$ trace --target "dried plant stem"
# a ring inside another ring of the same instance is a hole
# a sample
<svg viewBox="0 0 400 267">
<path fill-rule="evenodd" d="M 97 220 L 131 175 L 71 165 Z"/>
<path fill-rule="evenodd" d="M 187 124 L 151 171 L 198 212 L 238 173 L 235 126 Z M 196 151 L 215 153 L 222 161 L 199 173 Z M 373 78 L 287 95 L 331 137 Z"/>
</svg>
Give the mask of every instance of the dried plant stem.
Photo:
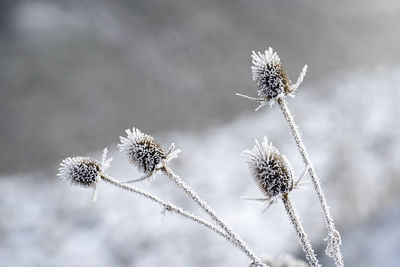
<svg viewBox="0 0 400 267">
<path fill-rule="evenodd" d="M 168 202 L 166 202 L 155 196 L 147 192 L 122 182 L 109 176 L 102 174 L 101 177 L 104 181 L 122 189 L 132 192 L 151 200 L 157 203 L 163 207 L 165 211 L 173 212 L 182 216 L 190 220 L 200 224 L 208 228 L 214 232 L 228 240 L 231 243 L 243 251 L 254 263 L 256 258 L 250 256 L 248 250 L 242 246 L 238 245 L 236 241 L 232 239 L 232 237 L 212 224 L 207 221 L 192 214 Z M 267 266 L 264 264 L 259 264 L 259 266 Z"/>
<path fill-rule="evenodd" d="M 174 212 L 187 218 L 193 221 L 201 224 L 207 227 L 213 231 L 229 240 L 231 239 L 227 234 L 216 227 L 210 223 L 184 210 L 183 209 L 172 204 L 164 201 L 157 197 L 149 193 L 127 184 L 113 178 L 105 175 L 101 175 L 101 178 L 105 181 L 113 185 L 118 187 L 140 195 L 157 203 L 164 207 L 166 211 Z"/>
<path fill-rule="evenodd" d="M 306 149 L 296 125 L 284 98 L 280 98 L 277 102 L 279 103 L 280 109 L 286 120 L 289 125 L 290 130 L 294 138 L 300 153 L 306 166 L 308 166 L 308 170 L 316 192 L 318 196 L 325 218 L 328 230 L 328 234 L 327 241 L 328 243 L 326 251 L 327 255 L 334 258 L 336 265 L 341 267 L 344 266 L 342 254 L 340 250 L 341 240 L 339 232 L 335 229 L 334 221 L 330 213 L 329 208 L 321 187 L 319 179 L 315 171 L 307 153 Z"/>
<path fill-rule="evenodd" d="M 243 240 L 242 240 L 219 218 L 211 207 L 209 207 L 207 203 L 199 197 L 195 191 L 191 188 L 177 175 L 171 171 L 168 167 L 164 165 L 163 169 L 162 169 L 165 174 L 176 184 L 202 208 L 214 221 L 222 228 L 235 244 L 237 246 L 241 248 L 247 255 L 247 256 L 253 260 L 253 266 L 267 266 L 266 264 L 261 262 L 261 261 L 250 249 Z"/>
<path fill-rule="evenodd" d="M 288 194 L 286 194 L 282 196 L 282 200 L 284 204 L 286 210 L 298 236 L 298 238 L 301 244 L 302 248 L 306 255 L 306 257 L 308 261 L 311 266 L 316 267 L 321 266 L 319 263 L 315 253 L 310 242 L 307 238 L 307 236 L 303 227 L 295 211 L 289 198 Z"/>
</svg>

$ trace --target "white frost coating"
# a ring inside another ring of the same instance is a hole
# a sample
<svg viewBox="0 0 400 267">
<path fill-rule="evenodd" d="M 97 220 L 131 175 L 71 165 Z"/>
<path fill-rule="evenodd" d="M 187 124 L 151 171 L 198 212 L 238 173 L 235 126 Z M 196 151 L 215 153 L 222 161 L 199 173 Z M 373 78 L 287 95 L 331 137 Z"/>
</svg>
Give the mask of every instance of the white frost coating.
<svg viewBox="0 0 400 267">
<path fill-rule="evenodd" d="M 88 157 L 69 157 L 65 159 L 60 163 L 59 172 L 57 175 L 60 179 L 65 180 L 69 182 L 74 185 L 78 185 L 84 187 L 89 187 L 93 189 L 93 201 L 96 201 L 97 197 L 97 185 L 98 179 L 103 171 L 109 168 L 112 158 L 108 159 L 106 157 L 108 151 L 106 147 L 103 152 L 102 159 L 100 162 L 92 159 Z"/>
<path fill-rule="evenodd" d="M 168 167 L 164 166 L 163 171 L 165 175 L 166 175 L 179 187 L 195 202 L 223 229 L 230 238 L 231 242 L 236 246 L 240 248 L 249 258 L 253 260 L 253 264 L 255 267 L 259 266 L 263 267 L 267 267 L 267 265 L 261 262 L 261 261 L 255 254 L 247 245 L 236 233 L 232 231 L 230 227 L 223 222 L 222 220 L 208 204 L 188 185 L 177 175 L 171 171 Z"/>
<path fill-rule="evenodd" d="M 107 159 L 108 150 L 107 146 L 106 148 L 104 148 L 101 161 L 101 171 L 103 172 L 107 170 L 110 166 L 111 162 L 112 162 L 113 158 L 111 158 Z"/>
<path fill-rule="evenodd" d="M 256 53 L 253 49 L 252 53 L 251 58 L 252 56 L 252 62 L 253 66 L 251 68 L 253 72 L 253 80 L 254 80 L 258 79 L 257 72 L 261 69 L 266 65 L 271 64 L 280 64 L 280 59 L 277 53 L 272 51 L 274 50 L 270 46 L 264 53 L 258 52 Z"/>
<path fill-rule="evenodd" d="M 0 220 L 0 231 L 4 233 L 0 256 L 3 265 L 11 267 L 48 265 L 62 267 L 89 265 L 99 267 L 118 266 L 120 259 L 107 252 L 111 246 L 118 251 L 118 256 L 128 261 L 127 265 L 154 267 L 164 266 L 185 267 L 217 266 L 221 267 L 248 266 L 250 262 L 239 251 L 213 233 L 172 214 L 162 222 L 156 214 L 158 210 L 153 203 L 124 192 L 119 193 L 111 186 L 99 185 L 101 196 L 101 212 L 91 212 L 88 192 L 68 187 L 58 181 L 49 181 L 47 174 L 31 172 L 16 174 L 2 174 L 0 178 L 0 190 L 1 214 L 7 214 L 7 220 Z M 400 67 L 392 66 L 349 71 L 344 75 L 337 75 L 324 78 L 324 83 L 329 91 L 329 100 L 310 82 L 303 98 L 291 102 L 295 110 L 305 113 L 310 110 L 319 110 L 311 116 L 302 116 L 301 124 L 306 144 L 311 157 L 319 160 L 314 163 L 332 212 L 343 238 L 346 266 L 388 266 L 397 264 L 395 254 L 390 254 L 390 248 L 399 244 L 392 231 L 399 227 L 381 228 L 382 224 L 368 224 L 367 218 L 378 216 L 389 223 L 387 215 L 400 209 L 384 209 L 380 203 L 389 203 L 400 195 L 393 190 L 393 184 L 397 184 L 399 175 L 398 163 L 400 158 L 400 124 L 393 124 L 400 115 L 400 89 Z M 199 132 L 165 132 L 165 140 L 175 141 L 179 148 L 196 152 L 185 158 L 185 164 L 176 165 L 176 171 L 183 177 L 190 177 L 190 183 L 255 251 L 264 260 L 268 254 L 273 256 L 298 249 L 298 244 L 280 205 L 270 208 L 267 215 L 259 215 L 261 204 L 238 200 L 239 195 L 260 196 L 254 183 L 249 183 L 246 166 L 237 153 L 254 144 L 254 133 L 269 132 L 269 140 L 282 144 L 279 148 L 289 156 L 297 150 L 288 143 L 287 129 L 277 127 L 283 120 L 273 112 L 260 112 L 250 116 L 245 114 L 223 124 L 211 127 Z M 311 191 L 303 194 L 298 192 L 292 197 L 296 208 L 309 235 L 317 240 L 326 235 L 325 225 L 316 219 L 321 213 L 314 195 Z M 116 177 L 131 177 L 134 170 L 126 160 L 115 160 L 122 155 L 110 146 L 108 156 L 114 157 L 110 174 Z M 151 185 L 161 197 L 177 192 L 172 186 L 155 183 Z M 82 228 L 73 223 L 78 217 L 87 222 L 97 220 L 106 223 L 95 223 L 82 234 Z M 49 240 L 49 224 L 54 225 L 51 238 L 62 241 L 57 250 L 39 249 L 58 241 Z M 376 136 L 391 141 L 379 143 L 379 148 L 384 154 L 371 153 L 370 149 L 376 145 Z M 156 242 L 158 258 L 153 253 L 143 253 L 148 242 Z M 304 164 L 289 157 L 298 177 L 303 171 Z M 361 249 L 359 243 L 368 253 L 361 259 L 353 252 Z M 321 251 L 320 259 L 323 266 L 331 260 Z M 98 151 L 88 152 L 87 156 L 94 158 L 101 153 L 101 147 Z M 105 244 L 104 238 L 111 228 L 116 229 Z M 163 233 L 149 240 L 160 227 Z M 207 172 L 213 175 L 204 176 L 204 164 L 208 164 Z M 169 200 L 184 200 L 173 194 Z M 349 149 L 346 156 L 341 151 L 342 146 Z M 346 157 L 342 163 L 338 162 L 339 155 Z M 321 138 L 328 135 L 330 140 L 321 142 Z M 359 95 L 374 95 L 374 98 L 364 98 Z M 174 246 L 164 245 L 169 243 L 174 239 Z M 391 127 L 391 131 L 381 131 L 387 127 Z M 332 162 L 339 164 L 332 170 Z M 357 131 L 351 131 L 357 122 Z M 222 167 L 220 162 L 230 162 Z M 69 210 L 66 215 L 59 210 Z M 183 248 L 186 253 L 176 253 Z M 315 127 L 306 131 L 310 125 Z M 25 241 L 20 243 L 22 235 Z M 67 144 L 60 144 L 60 149 Z M 249 223 L 243 222 L 244 217 Z"/>
<path fill-rule="evenodd" d="M 269 140 L 265 136 L 261 144 L 255 139 L 256 144 L 252 150 L 246 150 L 241 154 L 247 157 L 247 162 L 252 175 L 260 190 L 266 195 L 266 199 L 254 198 L 249 200 L 265 201 L 263 210 L 267 209 L 275 200 L 282 199 L 290 220 L 294 227 L 297 235 L 307 259 L 311 266 L 318 267 L 320 266 L 313 249 L 308 239 L 304 229 L 289 199 L 288 193 L 293 190 L 293 172 L 289 163 L 285 156 L 281 155 L 277 148 L 267 141 Z"/>
<path fill-rule="evenodd" d="M 108 149 L 106 147 L 103 152 L 102 159 L 100 162 L 92 159 L 88 157 L 83 157 L 79 156 L 75 157 L 69 157 L 65 159 L 60 163 L 59 172 L 57 175 L 60 179 L 68 181 L 72 184 L 76 185 L 80 185 L 86 187 L 93 187 L 97 179 L 101 172 L 103 172 L 109 168 L 112 158 L 106 159 Z"/>
<path fill-rule="evenodd" d="M 266 196 L 266 201 L 265 208 L 269 207 L 273 202 L 284 194 L 290 192 L 293 188 L 293 172 L 290 164 L 285 156 L 281 155 L 279 151 L 268 140 L 265 136 L 261 144 L 256 139 L 255 141 L 256 145 L 250 150 L 243 151 L 241 155 L 246 157 L 249 169 L 258 187 Z"/>
<path fill-rule="evenodd" d="M 281 198 L 284 204 L 287 213 L 291 222 L 294 227 L 297 234 L 303 250 L 310 265 L 314 267 L 318 267 L 322 265 L 320 265 L 315 253 L 302 225 L 293 207 L 293 205 L 289 198 L 287 194 Z"/>
<path fill-rule="evenodd" d="M 131 163 L 136 166 L 139 170 L 145 174 L 145 178 L 141 178 L 137 179 L 137 181 L 152 177 L 161 171 L 161 170 L 167 163 L 173 159 L 177 158 L 178 154 L 180 153 L 180 149 L 175 149 L 175 145 L 173 142 L 167 152 L 165 152 L 161 145 L 154 141 L 153 137 L 142 132 L 136 128 L 126 130 L 127 137 L 120 136 L 120 145 L 118 143 L 119 151 L 127 155 Z"/>
<path fill-rule="evenodd" d="M 321 186 L 320 181 L 314 169 L 311 161 L 308 155 L 306 148 L 304 144 L 297 126 L 294 121 L 294 119 L 284 99 L 280 99 L 278 102 L 281 111 L 283 115 L 289 126 L 291 132 L 295 140 L 296 144 L 306 166 L 311 178 L 313 184 L 321 205 L 324 214 L 327 227 L 328 231 L 328 235 L 326 238 L 327 244 L 326 251 L 326 255 L 333 258 L 335 262 L 336 266 L 340 267 L 344 266 L 343 256 L 341 252 L 340 247 L 342 243 L 340 235 L 338 231 L 336 230 L 333 217 L 332 217 L 324 194 Z"/>
<path fill-rule="evenodd" d="M 78 174 L 79 166 L 80 165 L 84 162 L 90 162 L 99 167 L 101 165 L 96 161 L 89 159 L 91 158 L 85 157 L 69 157 L 65 159 L 60 163 L 59 172 L 57 175 L 60 179 L 68 181 L 72 184 L 80 184 L 75 178 L 76 174 Z M 80 173 L 85 173 L 89 174 L 90 170 L 84 168 L 83 167 Z M 87 183 L 89 184 L 81 184 L 84 186 L 88 186 L 88 187 L 92 185 L 92 183 Z M 95 174 L 94 179 L 96 179 L 98 175 L 97 171 L 92 174 Z"/>
<path fill-rule="evenodd" d="M 253 65 L 251 67 L 253 79 L 257 84 L 258 90 L 258 95 L 263 98 L 267 101 L 272 101 L 280 98 L 285 96 L 285 94 L 289 93 L 285 88 L 289 82 L 284 74 L 280 60 L 280 59 L 276 52 L 273 52 L 273 50 L 270 46 L 264 53 L 258 52 L 253 51 L 251 56 Z"/>
<path fill-rule="evenodd" d="M 303 81 L 307 71 L 307 65 L 305 65 L 300 73 L 296 83 L 292 85 L 292 83 L 283 69 L 279 56 L 270 46 L 264 53 L 252 51 L 252 64 L 251 68 L 252 72 L 252 78 L 256 83 L 258 88 L 257 91 L 259 97 L 256 98 L 237 93 L 236 95 L 258 102 L 261 104 L 254 110 L 257 111 L 263 107 L 268 103 L 271 107 L 278 99 L 283 99 L 287 96 L 294 97 L 294 93 L 299 87 Z"/>
<path fill-rule="evenodd" d="M 304 66 L 301 72 L 300 73 L 296 83 L 297 84 L 291 85 L 291 89 L 294 91 L 296 91 L 303 81 L 307 71 L 308 67 L 309 66 L 305 65 Z M 291 96 L 294 96 L 294 94 L 291 94 Z"/>
</svg>

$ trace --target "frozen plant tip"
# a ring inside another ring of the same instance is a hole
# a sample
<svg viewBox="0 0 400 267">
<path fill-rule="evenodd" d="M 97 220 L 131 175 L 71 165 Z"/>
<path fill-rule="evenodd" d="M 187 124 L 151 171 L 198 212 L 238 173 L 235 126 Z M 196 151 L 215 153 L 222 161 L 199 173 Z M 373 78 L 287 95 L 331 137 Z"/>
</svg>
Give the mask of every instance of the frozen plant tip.
<svg viewBox="0 0 400 267">
<path fill-rule="evenodd" d="M 163 166 L 171 160 L 177 157 L 178 153 L 180 153 L 180 149 L 175 149 L 175 144 L 171 144 L 171 145 L 168 151 L 165 151 L 160 144 L 154 141 L 153 137 L 142 132 L 136 128 L 131 129 L 133 130 L 128 129 L 126 132 L 127 136 L 125 137 L 120 136 L 120 144 L 118 144 L 119 149 L 121 152 L 126 154 L 130 162 L 138 168 L 142 172 L 146 175 L 142 178 L 137 180 L 142 180 L 146 178 L 150 177 L 154 175 L 161 170 Z"/>
<path fill-rule="evenodd" d="M 265 207 L 267 207 L 275 200 L 285 194 L 290 192 L 294 188 L 292 168 L 285 156 L 280 154 L 280 152 L 269 142 L 265 136 L 261 144 L 256 140 L 256 144 L 252 150 L 246 150 L 242 152 L 242 155 L 246 157 L 249 169 L 259 189 L 266 197 L 265 199 L 261 198 L 255 200 L 263 200 L 267 201 Z"/>
<path fill-rule="evenodd" d="M 97 181 L 100 173 L 100 165 L 98 162 L 87 157 L 70 157 L 63 160 L 60 165 L 59 172 L 58 176 L 62 179 L 71 182 L 71 184 L 78 185 L 85 187 L 93 187 Z"/>
<path fill-rule="evenodd" d="M 257 85 L 258 98 L 249 97 L 241 94 L 236 94 L 238 95 L 261 103 L 257 110 L 267 103 L 273 104 L 276 100 L 290 96 L 294 96 L 294 93 L 303 81 L 307 70 L 307 65 L 304 66 L 302 71 L 300 74 L 296 83 L 292 84 L 287 74 L 283 69 L 279 56 L 270 46 L 264 53 L 252 51 L 252 64 L 251 68 L 252 72 L 252 77 Z"/>
<path fill-rule="evenodd" d="M 93 188 L 94 192 L 94 201 L 96 198 L 96 186 L 101 173 L 105 171 L 109 166 L 112 159 L 106 159 L 107 151 L 108 151 L 106 147 L 103 152 L 102 160 L 100 161 L 94 160 L 88 157 L 69 157 L 65 159 L 60 163 L 59 172 L 57 175 L 60 179 L 65 180 L 70 182 L 71 184 L 89 188 Z"/>
<path fill-rule="evenodd" d="M 252 62 L 253 64 L 251 68 L 253 77 L 253 80 L 257 83 L 258 89 L 258 94 L 260 97 L 264 97 L 267 101 L 275 99 L 289 94 L 293 92 L 290 86 L 290 82 L 287 75 L 283 69 L 278 55 L 271 47 L 263 53 L 253 51 L 252 56 Z"/>
<path fill-rule="evenodd" d="M 285 208 L 290 220 L 294 227 L 303 250 L 310 265 L 315 267 L 320 266 L 310 242 L 300 221 L 296 214 L 289 197 L 288 193 L 296 187 L 298 182 L 294 183 L 293 180 L 293 173 L 290 165 L 285 156 L 281 155 L 279 151 L 265 138 L 261 144 L 256 140 L 256 146 L 251 150 L 245 150 L 242 154 L 247 157 L 247 162 L 251 173 L 258 187 L 267 198 L 256 198 L 252 200 L 266 201 L 265 208 L 269 207 L 269 205 L 279 198 L 283 201 Z"/>
</svg>

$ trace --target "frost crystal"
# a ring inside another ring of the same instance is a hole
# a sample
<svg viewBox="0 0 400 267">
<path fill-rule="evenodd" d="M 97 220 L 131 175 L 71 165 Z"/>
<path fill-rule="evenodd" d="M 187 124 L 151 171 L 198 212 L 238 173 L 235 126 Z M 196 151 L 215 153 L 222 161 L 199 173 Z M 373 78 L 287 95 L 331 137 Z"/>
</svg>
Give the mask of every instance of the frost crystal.
<svg viewBox="0 0 400 267">
<path fill-rule="evenodd" d="M 307 70 L 307 65 L 304 66 L 302 71 L 300 74 L 296 84 L 292 84 L 283 68 L 278 55 L 271 47 L 263 53 L 253 51 L 252 56 L 252 67 L 251 67 L 253 79 L 257 84 L 258 90 L 257 89 L 258 95 L 261 99 L 255 99 L 258 101 L 262 101 L 268 102 L 272 105 L 274 101 L 287 96 L 293 96 L 295 92 L 302 82 Z"/>
<path fill-rule="evenodd" d="M 95 188 L 98 178 L 101 172 L 106 170 L 109 166 L 112 159 L 106 159 L 107 149 L 104 149 L 102 160 L 101 162 L 92 159 L 88 157 L 69 157 L 63 160 L 60 164 L 58 176 L 63 180 L 69 181 L 74 185 L 79 185 L 85 187 L 91 187 Z"/>
<path fill-rule="evenodd" d="M 252 59 L 253 66 L 251 67 L 253 76 L 253 80 L 256 81 L 258 88 L 258 95 L 265 98 L 268 101 L 277 99 L 291 93 L 292 91 L 290 86 L 290 82 L 286 74 L 283 70 L 281 62 L 279 57 L 275 51 L 274 53 L 271 47 L 263 54 L 259 52 L 257 53 L 253 50 Z"/>
<path fill-rule="evenodd" d="M 164 163 L 166 163 L 176 157 L 180 150 L 175 150 L 175 145 L 172 143 L 170 148 L 167 152 L 163 149 L 161 145 L 154 141 L 153 137 L 149 135 L 143 133 L 138 129 L 135 128 L 126 130 L 127 137 L 120 137 L 120 144 L 118 144 L 119 150 L 127 155 L 131 163 L 134 165 L 142 172 L 149 175 L 160 169 Z"/>
<path fill-rule="evenodd" d="M 261 144 L 256 140 L 256 146 L 251 150 L 245 150 L 242 154 L 247 157 L 248 164 L 255 181 L 259 188 L 268 198 L 272 200 L 286 193 L 290 192 L 293 188 L 293 176 L 291 167 L 285 156 L 282 156 L 276 148 L 265 138 Z"/>
</svg>

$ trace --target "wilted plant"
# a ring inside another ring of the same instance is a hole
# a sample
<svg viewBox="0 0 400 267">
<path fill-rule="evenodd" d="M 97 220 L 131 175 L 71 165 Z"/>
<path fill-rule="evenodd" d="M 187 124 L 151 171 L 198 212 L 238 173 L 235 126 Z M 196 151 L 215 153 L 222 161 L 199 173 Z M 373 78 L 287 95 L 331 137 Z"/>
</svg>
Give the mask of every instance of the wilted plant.
<svg viewBox="0 0 400 267">
<path fill-rule="evenodd" d="M 334 221 L 331 215 L 317 175 L 310 160 L 301 136 L 287 105 L 285 97 L 290 96 L 294 97 L 294 94 L 304 79 L 307 69 L 306 64 L 300 74 L 296 83 L 292 84 L 283 68 L 277 53 L 276 54 L 271 47 L 263 53 L 253 51 L 252 58 L 252 71 L 253 79 L 257 84 L 257 88 L 258 98 L 251 97 L 237 93 L 237 95 L 259 102 L 260 106 L 256 110 L 264 106 L 268 103 L 272 106 L 275 102 L 277 102 L 294 138 L 299 151 L 305 164 L 319 199 L 325 218 L 326 223 L 328 230 L 326 254 L 330 257 L 333 257 L 337 266 L 344 266 L 342 254 L 340 250 L 341 243 L 341 238 L 339 232 L 335 229 Z"/>
<path fill-rule="evenodd" d="M 96 192 L 98 181 L 102 180 L 124 190 L 130 191 L 153 201 L 163 207 L 163 212 L 173 212 L 202 225 L 215 232 L 240 249 L 252 261 L 250 267 L 267 267 L 267 264 L 262 262 L 238 235 L 231 230 L 205 201 L 189 186 L 167 166 L 168 162 L 177 157 L 180 151 L 173 143 L 167 151 L 150 136 L 134 128 L 126 130 L 126 136 L 120 137 L 119 150 L 127 156 L 129 160 L 143 175 L 136 179 L 124 182 L 111 177 L 105 174 L 106 169 L 110 166 L 111 159 L 106 159 L 107 150 L 105 148 L 101 162 L 87 157 L 80 157 L 66 158 L 61 162 L 58 176 L 72 184 L 92 189 L 94 193 L 93 199 L 96 200 Z M 329 256 L 334 257 L 337 266 L 343 266 L 343 259 L 340 250 L 341 240 L 338 231 L 336 230 L 318 179 L 311 163 L 297 128 L 286 104 L 286 96 L 293 96 L 303 80 L 307 69 L 305 65 L 296 83 L 292 84 L 283 68 L 278 55 L 270 48 L 264 53 L 252 53 L 252 67 L 253 79 L 257 84 L 258 98 L 237 94 L 252 100 L 258 101 L 260 105 L 257 110 L 268 103 L 272 105 L 277 102 L 289 126 L 310 175 L 324 212 L 328 230 L 328 244 L 326 252 Z M 293 172 L 287 159 L 265 138 L 261 144 L 256 141 L 256 146 L 251 150 L 242 152 L 247 158 L 250 170 L 256 183 L 265 197 L 261 198 L 247 198 L 254 200 L 264 201 L 266 209 L 276 200 L 281 199 L 297 234 L 310 266 L 320 266 L 318 260 L 289 198 L 289 193 L 298 186 L 303 174 L 295 183 Z M 129 184 L 145 180 L 149 180 L 157 174 L 164 174 L 180 188 L 195 202 L 201 207 L 214 222 L 210 222 L 154 195 L 135 187 Z M 302 266 L 302 262 L 286 261 L 289 266 Z"/>
<path fill-rule="evenodd" d="M 128 157 L 131 163 L 138 167 L 138 169 L 144 173 L 144 177 L 132 181 L 124 182 L 120 181 L 105 174 L 104 172 L 110 165 L 111 159 L 106 159 L 107 149 L 104 150 L 102 161 L 100 162 L 87 157 L 80 157 L 66 158 L 61 162 L 58 175 L 61 179 L 69 181 L 74 185 L 91 188 L 96 192 L 97 184 L 100 179 L 122 189 L 135 193 L 153 201 L 163 206 L 163 212 L 169 211 L 180 215 L 204 226 L 222 236 L 246 254 L 252 261 L 253 267 L 267 267 L 267 265 L 261 261 L 239 236 L 231 230 L 199 196 L 190 187 L 186 185 L 182 179 L 171 171 L 166 165 L 170 160 L 176 157 L 180 150 L 175 150 L 174 143 L 166 153 L 161 145 L 154 141 L 152 137 L 135 128 L 132 130 L 126 130 L 127 137 L 120 137 L 121 142 L 119 145 L 120 151 L 125 153 Z M 128 183 L 149 179 L 159 172 L 164 173 L 190 196 L 219 226 L 219 227 L 175 205 L 165 201 L 154 195 L 130 185 Z"/>
</svg>

